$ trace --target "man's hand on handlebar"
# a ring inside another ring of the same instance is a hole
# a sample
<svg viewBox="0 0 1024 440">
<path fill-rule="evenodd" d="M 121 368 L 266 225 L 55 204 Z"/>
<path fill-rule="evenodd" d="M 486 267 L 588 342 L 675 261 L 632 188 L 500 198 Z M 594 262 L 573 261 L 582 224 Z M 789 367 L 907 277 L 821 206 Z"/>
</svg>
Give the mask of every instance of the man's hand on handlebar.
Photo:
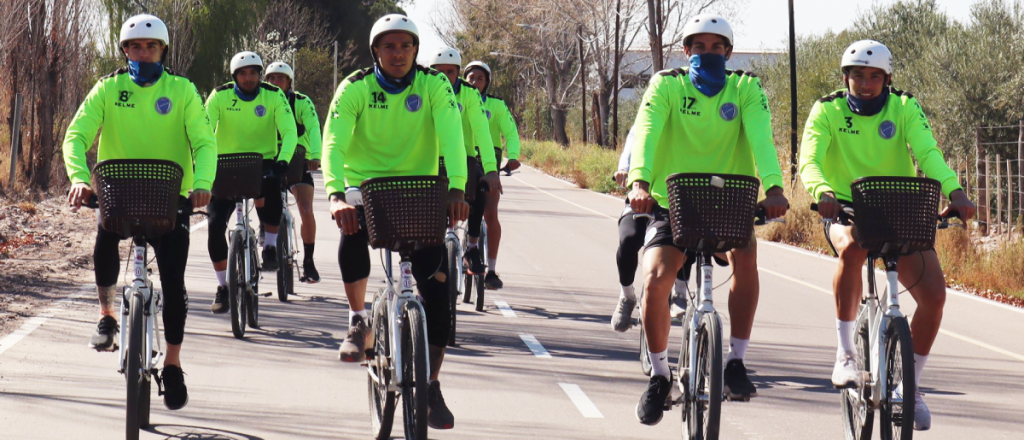
<svg viewBox="0 0 1024 440">
<path fill-rule="evenodd" d="M 789 201 L 785 198 L 783 190 L 781 187 L 776 186 L 769 189 L 766 193 L 766 198 L 757 205 L 765 210 L 766 220 L 770 219 L 781 218 L 785 216 L 789 205 Z"/>
<path fill-rule="evenodd" d="M 90 185 L 83 183 L 75 183 L 69 190 L 67 202 L 70 207 L 72 212 L 76 212 L 80 209 L 82 205 L 86 204 L 93 193 L 92 193 Z"/>
<path fill-rule="evenodd" d="M 628 175 L 628 170 L 618 170 L 614 173 L 613 178 L 618 186 L 625 189 Z"/>
<path fill-rule="evenodd" d="M 954 213 L 957 213 L 961 220 L 966 222 L 973 218 L 976 213 L 977 207 L 969 198 L 964 191 L 959 189 L 950 194 L 950 199 L 951 203 L 940 213 L 940 217 L 947 217 Z"/>
<path fill-rule="evenodd" d="M 630 204 L 633 211 L 638 214 L 651 213 L 655 204 L 655 200 L 651 196 L 649 192 L 649 183 L 644 181 L 634 181 L 630 192 L 629 193 Z"/>
<path fill-rule="evenodd" d="M 832 192 L 826 192 L 821 195 L 821 197 L 817 205 L 817 210 L 821 217 L 826 220 L 833 220 L 837 219 L 842 208 Z"/>
<path fill-rule="evenodd" d="M 212 196 L 210 191 L 203 189 L 194 189 L 189 198 L 190 198 L 193 208 L 201 208 L 209 204 L 211 200 Z"/>
<path fill-rule="evenodd" d="M 344 194 L 339 193 L 331 194 L 330 201 L 330 210 L 334 219 L 339 227 L 345 235 L 352 235 L 359 231 L 359 225 L 358 212 L 356 207 L 348 204 L 345 199 Z"/>
<path fill-rule="evenodd" d="M 449 228 L 454 228 L 457 223 L 468 219 L 470 209 L 469 205 L 465 202 L 463 190 L 453 189 L 449 189 L 448 196 L 448 216 Z"/>
</svg>

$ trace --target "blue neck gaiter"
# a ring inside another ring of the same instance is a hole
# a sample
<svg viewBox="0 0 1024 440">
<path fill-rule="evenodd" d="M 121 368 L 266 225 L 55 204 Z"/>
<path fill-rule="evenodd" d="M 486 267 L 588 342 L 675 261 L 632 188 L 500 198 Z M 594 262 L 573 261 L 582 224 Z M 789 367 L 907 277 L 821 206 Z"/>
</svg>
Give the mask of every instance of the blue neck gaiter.
<svg viewBox="0 0 1024 440">
<path fill-rule="evenodd" d="M 407 87 L 411 86 L 416 73 L 416 68 L 410 69 L 409 73 L 404 78 L 392 78 L 386 75 L 379 66 L 375 65 L 374 68 L 374 74 L 378 82 L 385 92 L 392 94 L 401 94 Z"/>
<path fill-rule="evenodd" d="M 858 98 L 849 93 L 847 95 L 847 100 L 848 106 L 853 113 L 862 116 L 873 116 L 881 112 L 884 107 L 891 92 L 889 87 L 885 87 L 881 93 L 877 97 L 870 99 L 864 99 Z"/>
<path fill-rule="evenodd" d="M 161 63 L 138 62 L 129 60 L 128 65 L 128 69 L 129 75 L 133 82 L 134 82 L 140 86 L 144 86 L 156 82 L 162 74 L 164 69 Z"/>
<path fill-rule="evenodd" d="M 453 88 L 454 94 L 458 95 L 460 93 L 461 87 L 461 82 L 460 80 L 456 80 L 453 85 Z"/>
<path fill-rule="evenodd" d="M 234 86 L 234 91 L 237 96 L 241 99 L 246 102 L 250 102 L 256 99 L 259 94 L 260 88 L 261 87 L 257 86 L 254 92 L 250 94 L 245 92 L 241 89 L 239 87 L 236 82 Z"/>
<path fill-rule="evenodd" d="M 726 83 L 726 69 L 725 64 L 726 60 L 724 56 L 715 54 L 692 55 L 689 60 L 689 76 L 692 84 L 702 93 L 710 97 L 714 96 L 720 92 L 724 87 Z"/>
</svg>

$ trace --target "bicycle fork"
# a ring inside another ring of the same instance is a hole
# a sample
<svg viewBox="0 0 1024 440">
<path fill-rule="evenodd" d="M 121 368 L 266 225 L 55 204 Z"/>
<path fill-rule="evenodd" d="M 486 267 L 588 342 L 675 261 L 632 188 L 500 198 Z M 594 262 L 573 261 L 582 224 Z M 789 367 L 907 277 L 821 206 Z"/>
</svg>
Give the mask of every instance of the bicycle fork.
<svg viewBox="0 0 1024 440">
<path fill-rule="evenodd" d="M 133 257 L 133 268 L 134 278 L 131 286 L 127 286 L 122 290 L 121 311 L 122 330 L 119 335 L 119 357 L 120 367 L 118 371 L 124 375 L 127 365 L 127 353 L 125 349 L 129 332 L 136 330 L 133 329 L 124 330 L 126 323 L 130 322 L 130 310 L 131 298 L 137 293 L 143 296 L 144 312 L 144 321 L 143 325 L 144 337 L 142 350 L 143 356 L 143 374 L 148 373 L 153 365 L 157 364 L 163 355 L 155 316 L 162 308 L 162 296 L 153 289 L 148 279 L 148 270 L 146 266 L 147 247 L 145 242 L 135 242 Z"/>
<path fill-rule="evenodd" d="M 700 261 L 701 275 L 699 289 L 700 294 L 699 299 L 699 304 L 692 315 L 688 326 L 689 330 L 686 335 L 688 340 L 687 385 L 688 389 L 692 394 L 697 388 L 696 378 L 693 372 L 697 371 L 697 335 L 696 330 L 705 314 L 715 314 L 712 292 L 713 269 L 709 257 Z M 710 402 L 711 396 L 705 395 L 696 396 L 698 401 L 705 403 Z"/>
<path fill-rule="evenodd" d="M 868 315 L 868 322 L 870 346 L 871 369 L 869 373 L 870 380 L 865 388 L 871 387 L 871 404 L 873 408 L 878 408 L 884 396 L 888 396 L 893 390 L 889 390 L 885 376 L 887 368 L 887 359 L 885 339 L 887 331 L 892 319 L 903 316 L 899 308 L 899 294 L 898 275 L 895 259 L 885 261 L 887 287 L 885 293 L 885 303 L 883 307 L 878 302 L 876 292 L 871 290 L 870 294 L 874 301 L 867 301 L 865 311 Z M 869 269 L 869 288 L 874 289 L 874 264 L 870 264 Z"/>
<path fill-rule="evenodd" d="M 248 203 L 248 199 L 236 203 L 235 214 L 236 212 L 236 230 L 243 234 L 243 240 L 245 248 L 244 254 L 244 267 L 243 271 L 244 275 L 246 292 L 251 295 L 255 294 L 252 286 L 252 282 L 253 275 L 251 271 L 252 263 L 252 252 L 250 240 L 249 227 L 247 220 Z"/>
</svg>

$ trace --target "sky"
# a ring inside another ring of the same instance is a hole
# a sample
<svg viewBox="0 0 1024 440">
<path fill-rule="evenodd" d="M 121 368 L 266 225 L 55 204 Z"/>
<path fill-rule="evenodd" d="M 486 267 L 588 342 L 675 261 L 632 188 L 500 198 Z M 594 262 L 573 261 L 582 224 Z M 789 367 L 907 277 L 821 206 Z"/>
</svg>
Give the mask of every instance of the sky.
<svg viewBox="0 0 1024 440">
<path fill-rule="evenodd" d="M 738 20 L 734 20 L 735 43 L 737 50 L 762 50 L 783 49 L 788 46 L 788 0 L 747 0 L 746 5 Z M 868 10 L 874 4 L 893 4 L 896 0 L 794 0 L 794 14 L 796 33 L 800 35 L 821 34 L 830 29 L 838 32 L 850 27 L 860 11 Z M 422 46 L 428 51 L 443 45 L 431 24 L 431 15 L 437 7 L 448 4 L 448 0 L 412 0 L 412 5 L 405 8 L 410 17 L 419 25 Z M 954 20 L 963 21 L 969 20 L 970 6 L 975 2 L 970 0 L 938 0 L 937 2 Z"/>
</svg>

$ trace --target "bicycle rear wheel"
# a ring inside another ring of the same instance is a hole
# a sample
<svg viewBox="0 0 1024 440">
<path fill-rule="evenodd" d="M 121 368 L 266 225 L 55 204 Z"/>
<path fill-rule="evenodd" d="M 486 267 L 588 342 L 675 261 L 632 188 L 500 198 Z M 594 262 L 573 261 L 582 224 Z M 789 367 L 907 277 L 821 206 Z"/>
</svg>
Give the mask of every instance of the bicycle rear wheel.
<svg viewBox="0 0 1024 440">
<path fill-rule="evenodd" d="M 873 428 L 874 412 L 868 405 L 871 397 L 871 387 L 865 383 L 858 389 L 843 389 L 841 393 L 841 403 L 843 416 L 845 437 L 848 440 L 870 440 Z M 862 310 L 858 315 L 856 327 L 855 344 L 857 351 L 856 355 L 862 371 L 871 371 L 868 320 L 863 313 L 864 304 L 860 306 Z"/>
<path fill-rule="evenodd" d="M 252 285 L 252 293 L 245 295 L 246 300 L 245 305 L 246 314 L 249 328 L 259 328 L 259 296 L 258 283 L 261 276 L 261 271 L 257 264 L 256 239 L 250 237 L 250 272 L 253 278 L 250 284 Z"/>
<path fill-rule="evenodd" d="M 411 440 L 426 440 L 428 428 L 427 424 L 428 392 L 429 379 L 428 374 L 429 352 L 425 329 L 425 319 L 422 308 L 417 302 L 409 301 L 405 306 L 402 333 L 402 357 L 403 381 L 401 385 L 401 395 L 403 403 L 403 415 L 405 434 L 405 438 Z"/>
<path fill-rule="evenodd" d="M 141 398 L 143 376 L 142 371 L 142 352 L 143 334 L 145 330 L 143 326 L 143 315 L 144 301 L 141 292 L 133 291 L 130 301 L 130 318 L 128 344 L 126 351 L 127 360 L 125 372 L 127 385 L 126 422 L 126 439 L 138 440 L 141 426 Z"/>
<path fill-rule="evenodd" d="M 885 347 L 886 362 L 884 371 L 880 372 L 880 377 L 884 377 L 887 392 L 885 396 L 881 396 L 880 421 L 880 439 L 885 440 L 911 440 L 913 436 L 913 429 L 916 394 L 913 345 L 910 329 L 906 318 L 898 317 L 892 319 L 886 331 L 884 343 Z M 902 383 L 902 400 L 896 398 L 894 392 Z"/>
<path fill-rule="evenodd" d="M 231 234 L 228 259 L 229 297 L 229 306 L 231 317 L 231 327 L 234 337 L 240 339 L 245 335 L 246 318 L 244 308 L 247 294 L 246 289 L 248 282 L 245 278 L 244 243 L 244 238 L 240 232 L 234 230 Z"/>
<path fill-rule="evenodd" d="M 448 275 L 447 279 L 451 311 L 451 326 L 450 335 L 448 343 L 449 346 L 455 346 L 457 317 L 457 305 L 459 294 L 458 286 L 461 275 L 459 260 L 460 259 L 459 252 L 460 248 L 458 240 L 446 240 L 448 263 Z"/>
<path fill-rule="evenodd" d="M 717 313 L 707 313 L 702 316 L 697 328 L 695 340 L 696 348 L 696 369 L 693 373 L 695 380 L 695 388 L 685 396 L 687 410 L 684 433 L 691 440 L 717 440 L 719 435 L 720 413 L 723 396 L 723 379 L 721 323 Z"/>
<path fill-rule="evenodd" d="M 280 224 L 279 232 L 276 245 L 279 258 L 279 266 L 277 272 L 277 279 L 278 299 L 282 302 L 288 302 L 288 296 L 294 293 L 294 256 L 292 252 L 291 233 L 292 226 L 286 215 L 282 214 Z"/>
<path fill-rule="evenodd" d="M 371 310 L 371 327 L 374 333 L 373 357 L 367 360 L 367 368 L 369 407 L 371 418 L 371 428 L 374 439 L 379 440 L 389 439 L 392 431 L 394 414 L 396 409 L 396 393 L 388 390 L 388 384 L 391 379 L 391 371 L 387 364 L 387 348 L 390 344 L 388 333 L 387 304 L 384 293 L 384 289 L 379 289 L 375 295 Z"/>
</svg>

